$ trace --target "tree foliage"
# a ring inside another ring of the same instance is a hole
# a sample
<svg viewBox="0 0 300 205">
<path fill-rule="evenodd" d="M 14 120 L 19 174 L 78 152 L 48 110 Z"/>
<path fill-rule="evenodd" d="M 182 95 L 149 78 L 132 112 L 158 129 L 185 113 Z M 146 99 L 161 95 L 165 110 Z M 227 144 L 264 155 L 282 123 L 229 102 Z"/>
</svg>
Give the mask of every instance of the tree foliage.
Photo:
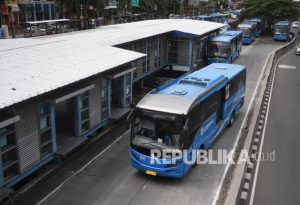
<svg viewBox="0 0 300 205">
<path fill-rule="evenodd" d="M 244 9 L 242 12 L 241 16 L 241 20 L 249 18 L 258 17 L 260 18 L 270 26 L 271 25 L 276 22 L 276 21 L 285 19 L 292 20 L 297 20 L 298 17 L 300 13 L 299 12 L 299 8 L 298 3 L 294 2 L 292 1 L 294 0 L 245 0 L 242 6 Z"/>
</svg>

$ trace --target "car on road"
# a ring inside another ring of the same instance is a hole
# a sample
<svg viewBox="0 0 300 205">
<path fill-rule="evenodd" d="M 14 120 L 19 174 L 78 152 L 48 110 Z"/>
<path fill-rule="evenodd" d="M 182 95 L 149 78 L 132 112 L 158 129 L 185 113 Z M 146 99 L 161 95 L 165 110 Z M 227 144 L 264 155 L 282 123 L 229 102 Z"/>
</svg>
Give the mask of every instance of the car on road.
<svg viewBox="0 0 300 205">
<path fill-rule="evenodd" d="M 296 48 L 296 55 L 300 55 L 300 43 L 299 43 Z"/>
<path fill-rule="evenodd" d="M 292 24 L 292 28 L 298 28 L 298 22 L 293 22 Z"/>
</svg>

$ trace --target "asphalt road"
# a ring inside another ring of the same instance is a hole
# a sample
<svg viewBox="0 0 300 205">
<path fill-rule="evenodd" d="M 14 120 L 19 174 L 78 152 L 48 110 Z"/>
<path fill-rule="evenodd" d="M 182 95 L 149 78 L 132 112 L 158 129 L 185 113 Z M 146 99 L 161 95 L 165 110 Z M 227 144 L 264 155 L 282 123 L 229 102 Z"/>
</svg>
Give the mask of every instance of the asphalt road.
<svg viewBox="0 0 300 205">
<path fill-rule="evenodd" d="M 43 205 L 50 204 L 72 204 L 76 205 L 87 204 L 171 204 L 211 204 L 213 201 L 222 178 L 226 165 L 204 165 L 198 166 L 190 171 L 183 179 L 173 179 L 147 176 L 131 167 L 129 155 L 129 135 L 125 134 L 122 138 L 109 147 L 90 164 L 79 172 L 75 172 L 83 165 L 82 160 L 70 162 L 76 168 L 72 170 L 66 166 L 61 172 L 61 177 L 59 171 L 45 182 L 36 186 L 22 198 L 18 200 L 17 204 L 34 204 L 38 202 Z M 234 125 L 230 129 L 226 129 L 212 147 L 214 153 L 219 149 L 231 150 L 235 141 L 251 99 L 263 66 L 269 52 L 283 44 L 274 42 L 270 38 L 266 39 L 257 40 L 254 44 L 244 47 L 240 56 L 234 63 L 246 65 L 248 72 L 245 104 Z M 116 138 L 121 135 L 111 137 Z"/>
<path fill-rule="evenodd" d="M 278 62 L 278 64 L 272 94 L 269 110 L 269 115 L 267 119 L 267 123 L 262 150 L 263 154 L 275 152 L 275 161 L 261 161 L 259 166 L 253 204 L 258 205 L 265 205 L 300 204 L 300 197 L 299 193 L 300 189 L 300 168 L 299 161 L 300 151 L 299 147 L 300 143 L 300 56 L 296 56 L 294 51 Z"/>
</svg>

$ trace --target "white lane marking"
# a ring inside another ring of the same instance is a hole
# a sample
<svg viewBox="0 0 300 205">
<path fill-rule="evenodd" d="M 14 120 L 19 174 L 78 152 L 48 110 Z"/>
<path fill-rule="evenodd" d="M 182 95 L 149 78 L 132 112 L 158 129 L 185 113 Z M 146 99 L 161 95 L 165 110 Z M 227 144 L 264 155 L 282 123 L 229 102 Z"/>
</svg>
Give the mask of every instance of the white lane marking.
<svg viewBox="0 0 300 205">
<path fill-rule="evenodd" d="M 281 60 L 293 51 L 292 49 L 291 51 L 287 53 L 281 57 L 280 58 L 277 62 L 275 66 L 275 67 L 272 84 L 271 86 L 270 95 L 268 102 L 268 105 L 266 113 L 266 121 L 263 130 L 262 134 L 260 147 L 259 150 L 258 159 L 255 172 L 254 175 L 254 179 L 252 188 L 251 192 L 250 205 L 253 205 L 254 198 L 256 185 L 259 168 L 261 159 L 262 148 L 263 148 L 265 134 L 268 121 L 268 117 L 269 113 L 271 99 L 272 97 L 274 81 L 276 74 L 277 69 L 276 69 L 279 62 Z"/>
<path fill-rule="evenodd" d="M 282 65 L 282 64 L 278 66 L 278 68 L 285 69 L 291 69 L 295 70 L 296 68 L 296 66 L 292 65 Z"/>
<path fill-rule="evenodd" d="M 258 80 L 254 91 L 247 109 L 245 116 L 243 120 L 240 128 L 235 142 L 233 148 L 233 157 L 236 153 L 236 149 L 237 149 L 238 142 L 242 134 L 243 129 L 245 126 L 247 120 L 247 116 L 248 116 L 250 111 L 256 95 L 257 95 L 258 89 L 259 86 L 263 77 L 269 57 L 271 53 L 269 53 L 262 70 L 260 76 Z M 218 187 L 212 203 L 212 205 L 216 205 L 216 204 L 218 200 L 221 189 L 224 183 L 224 181 L 228 171 L 231 164 L 232 163 L 228 162 L 225 169 L 221 179 L 221 181 Z"/>
<path fill-rule="evenodd" d="M 56 192 L 65 184 L 72 178 L 78 174 L 86 168 L 98 158 L 105 152 L 110 148 L 117 142 L 123 138 L 130 130 L 131 129 L 129 129 L 118 138 L 111 144 L 107 147 L 101 152 L 93 158 L 77 171 L 75 172 L 52 191 L 40 201 L 36 204 L 38 205 L 42 204 L 44 202 L 52 195 Z"/>
</svg>

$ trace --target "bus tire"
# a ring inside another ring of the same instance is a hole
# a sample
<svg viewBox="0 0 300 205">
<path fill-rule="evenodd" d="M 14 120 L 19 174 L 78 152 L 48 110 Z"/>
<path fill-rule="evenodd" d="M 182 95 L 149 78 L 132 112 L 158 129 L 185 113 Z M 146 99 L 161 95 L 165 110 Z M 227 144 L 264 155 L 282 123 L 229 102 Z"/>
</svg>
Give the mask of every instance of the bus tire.
<svg viewBox="0 0 300 205">
<path fill-rule="evenodd" d="M 232 126 L 234 122 L 235 116 L 235 112 L 233 112 L 230 118 L 230 120 L 228 126 L 228 127 L 232 127 Z"/>
</svg>

